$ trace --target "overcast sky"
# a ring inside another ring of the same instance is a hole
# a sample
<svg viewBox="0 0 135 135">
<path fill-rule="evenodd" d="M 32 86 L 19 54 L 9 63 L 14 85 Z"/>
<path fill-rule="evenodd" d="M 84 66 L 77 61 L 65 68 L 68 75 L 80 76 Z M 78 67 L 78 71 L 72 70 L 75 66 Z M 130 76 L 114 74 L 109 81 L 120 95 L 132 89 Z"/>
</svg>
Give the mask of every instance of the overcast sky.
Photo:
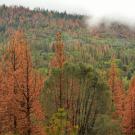
<svg viewBox="0 0 135 135">
<path fill-rule="evenodd" d="M 22 5 L 26 7 L 28 7 L 32 9 L 36 7 L 39 7 L 47 9 L 62 11 L 66 11 L 70 13 L 79 13 L 84 14 L 91 15 L 95 17 L 95 19 L 104 18 L 102 17 L 112 18 L 110 19 L 114 18 L 117 20 L 122 20 L 126 21 L 130 23 L 135 22 L 135 0 L 0 0 L 0 5 L 4 4 L 9 5 Z"/>
</svg>

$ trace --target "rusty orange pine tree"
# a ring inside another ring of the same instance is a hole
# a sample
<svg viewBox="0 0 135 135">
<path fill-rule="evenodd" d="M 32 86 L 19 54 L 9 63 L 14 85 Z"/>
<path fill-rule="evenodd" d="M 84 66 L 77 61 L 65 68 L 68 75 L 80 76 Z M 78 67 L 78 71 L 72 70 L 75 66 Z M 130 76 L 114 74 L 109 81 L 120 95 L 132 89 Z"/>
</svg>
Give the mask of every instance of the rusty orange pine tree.
<svg viewBox="0 0 135 135">
<path fill-rule="evenodd" d="M 56 109 L 61 108 L 66 108 L 64 109 L 68 110 L 68 117 L 73 125 L 76 125 L 77 113 L 77 104 L 78 96 L 80 93 L 80 89 L 79 80 L 73 75 L 73 71 L 74 67 L 71 66 L 70 72 L 67 71 L 63 68 L 65 63 L 67 59 L 64 53 L 64 44 L 61 37 L 61 33 L 59 31 L 56 35 L 56 41 L 53 46 L 53 47 L 55 50 L 55 54 L 52 60 L 51 61 L 51 66 L 52 68 L 56 68 L 61 69 L 58 71 L 60 71 L 58 76 L 54 77 L 54 81 L 53 82 L 54 84 L 50 86 L 51 91 L 54 91 L 51 96 L 53 96 L 53 100 L 55 101 Z"/>
<path fill-rule="evenodd" d="M 8 87 L 8 92 L 10 92 L 10 100 L 8 100 L 7 108 L 9 113 L 11 126 L 9 130 L 14 133 L 25 134 L 29 135 L 34 134 L 42 134 L 39 132 L 42 128 L 38 124 L 38 126 L 34 125 L 32 120 L 38 121 L 38 122 L 42 120 L 44 118 L 41 105 L 39 101 L 39 97 L 42 89 L 44 85 L 44 79 L 38 72 L 33 69 L 32 64 L 29 48 L 24 36 L 23 32 L 19 30 L 19 31 L 15 32 L 10 41 L 5 54 L 3 56 L 4 62 L 6 66 L 7 70 L 6 74 L 4 77 L 3 73 L 5 72 L 1 72 L 3 82 L 5 76 L 9 82 L 5 84 L 7 85 L 2 85 L 1 84 L 2 88 L 0 88 L 6 92 L 4 89 Z"/>
<path fill-rule="evenodd" d="M 7 47 L 1 58 L 1 68 L 2 68 L 1 72 L 2 80 L 1 78 L 2 85 L 1 83 L 1 88 L 4 94 L 5 92 L 8 98 L 4 98 L 6 102 L 6 103 L 5 107 L 7 111 L 6 116 L 7 114 L 9 118 L 7 123 L 2 125 L 1 127 L 5 127 L 6 126 L 11 127 L 4 131 L 9 131 L 9 130 L 15 133 L 17 133 L 17 115 L 18 115 L 16 110 L 17 106 L 17 104 L 15 100 L 16 95 L 19 88 L 18 87 L 18 82 L 19 70 L 21 69 L 20 62 L 21 58 L 20 55 L 21 49 L 19 49 L 21 41 L 19 43 L 18 41 L 20 37 L 19 34 L 20 36 L 19 32 L 15 32 L 14 34 L 15 35 L 11 37 L 10 42 L 9 42 Z M 3 110 L 4 112 L 4 109 Z"/>
<path fill-rule="evenodd" d="M 6 57 L 8 58 L 5 58 L 6 63 L 8 67 L 10 74 L 10 78 L 9 76 L 11 83 L 12 81 L 12 84 L 10 88 L 10 89 L 13 93 L 12 102 L 10 103 L 9 104 L 10 109 L 12 117 L 12 120 L 10 121 L 14 122 L 12 124 L 12 129 L 14 133 L 17 133 L 18 131 L 18 116 L 20 115 L 18 111 L 18 107 L 19 105 L 16 99 L 17 96 L 20 91 L 20 79 L 19 79 L 21 75 L 20 72 L 22 68 L 22 64 L 21 60 L 22 62 L 23 42 L 23 32 L 21 30 L 17 30 L 19 31 L 14 32 L 13 37 L 12 35 L 9 43 L 9 44 L 7 48 Z"/>
<path fill-rule="evenodd" d="M 124 134 L 129 135 L 134 135 L 135 131 L 135 77 L 133 77 L 130 84 L 128 91 L 128 93 L 125 100 L 125 109 L 123 118 L 122 123 L 122 129 Z"/>
<path fill-rule="evenodd" d="M 62 96 L 63 95 L 62 88 L 63 75 L 62 70 L 63 67 L 66 59 L 65 60 L 64 50 L 64 46 L 63 42 L 61 38 L 61 34 L 59 31 L 56 35 L 56 42 L 54 43 L 55 55 L 52 60 L 51 63 L 51 67 L 59 68 L 60 69 L 59 80 L 59 84 L 58 97 L 58 101 L 55 102 L 58 102 L 58 105 L 60 109 L 63 105 Z"/>
<path fill-rule="evenodd" d="M 118 70 L 117 66 L 116 65 L 114 57 L 112 60 L 111 67 L 109 73 L 109 81 L 108 79 L 109 86 L 111 90 L 112 96 L 112 105 L 114 104 L 116 111 L 115 111 L 117 115 L 121 117 L 123 116 L 124 106 L 124 99 L 125 95 L 122 82 L 119 77 Z"/>
<path fill-rule="evenodd" d="M 9 110 L 8 105 L 11 100 L 13 96 L 13 94 L 11 90 L 10 92 L 10 88 L 12 84 L 12 81 L 11 83 L 9 76 L 10 78 L 10 75 L 8 71 L 8 69 L 4 61 L 3 62 L 3 58 L 2 57 L 0 64 L 0 126 L 1 124 L 0 129 L 0 133 L 2 133 L 6 131 L 10 131 L 12 126 L 12 124 L 10 120 L 11 118 L 10 116 L 11 114 Z"/>
<path fill-rule="evenodd" d="M 17 116 L 19 117 L 18 119 L 19 123 L 18 125 L 19 131 L 23 134 L 31 135 L 32 134 L 41 134 L 36 132 L 39 131 L 39 126 L 33 125 L 32 119 L 33 120 L 39 121 L 42 120 L 44 118 L 41 105 L 39 101 L 39 97 L 41 93 L 41 91 L 44 85 L 44 79 L 38 72 L 34 70 L 32 66 L 32 62 L 29 48 L 27 43 L 23 36 L 22 36 L 20 40 L 22 44 L 21 49 L 21 54 L 22 52 L 21 59 L 21 68 L 19 72 L 19 74 L 20 74 L 18 78 L 19 82 L 19 88 L 20 88 L 16 98 L 16 100 L 18 103 L 18 113 L 21 114 Z"/>
<path fill-rule="evenodd" d="M 32 118 L 36 120 L 34 121 L 39 121 L 44 119 L 44 118 L 41 105 L 39 101 L 39 97 L 41 93 L 41 91 L 44 85 L 44 78 L 37 72 L 33 69 L 29 49 L 27 46 L 27 44 L 25 41 L 24 46 L 24 52 L 22 58 L 22 68 L 21 72 L 22 76 L 20 79 L 22 80 L 21 83 L 21 90 L 19 93 L 18 100 L 20 103 L 19 109 L 21 114 L 22 114 L 21 118 L 19 118 L 23 121 L 21 123 L 25 124 L 21 127 L 23 132 L 28 135 L 37 134 L 41 134 L 36 132 L 39 130 L 39 126 L 37 126 L 33 125 L 32 120 Z"/>
</svg>

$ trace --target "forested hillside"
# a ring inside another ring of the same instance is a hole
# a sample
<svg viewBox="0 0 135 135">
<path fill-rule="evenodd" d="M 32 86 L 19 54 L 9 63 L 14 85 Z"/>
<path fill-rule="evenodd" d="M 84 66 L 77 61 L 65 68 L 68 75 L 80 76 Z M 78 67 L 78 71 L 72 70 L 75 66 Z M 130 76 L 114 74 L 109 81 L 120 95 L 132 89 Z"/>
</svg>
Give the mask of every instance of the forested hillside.
<svg viewBox="0 0 135 135">
<path fill-rule="evenodd" d="M 106 25 L 106 22 L 102 22 L 98 25 L 92 27 L 87 25 L 86 26 L 87 16 L 83 15 L 62 13 L 55 11 L 50 11 L 37 8 L 33 10 L 27 8 L 14 6 L 10 7 L 4 5 L 0 7 L 0 83 L 0 134 L 5 135 L 9 134 L 14 135 L 93 135 L 133 135 L 135 130 L 135 108 L 134 104 L 135 100 L 135 30 L 129 26 L 115 22 L 110 23 L 110 25 Z"/>
</svg>

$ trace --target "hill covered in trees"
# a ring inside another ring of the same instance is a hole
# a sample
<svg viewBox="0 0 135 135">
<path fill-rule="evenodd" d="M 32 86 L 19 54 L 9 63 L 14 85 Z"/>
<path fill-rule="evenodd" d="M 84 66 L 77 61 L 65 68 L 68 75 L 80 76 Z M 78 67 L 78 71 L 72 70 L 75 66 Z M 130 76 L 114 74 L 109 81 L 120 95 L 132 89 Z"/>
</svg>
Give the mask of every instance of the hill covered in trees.
<svg viewBox="0 0 135 135">
<path fill-rule="evenodd" d="M 86 25 L 87 16 L 83 15 L 67 14 L 66 12 L 62 13 L 55 11 L 50 11 L 37 8 L 33 10 L 27 8 L 14 6 L 10 8 L 4 5 L 0 7 L 0 54 L 1 58 L 0 63 L 0 98 L 1 102 L 0 109 L 0 134 L 7 134 L 5 133 L 24 135 L 97 135 L 133 135 L 135 128 L 135 110 L 134 104 L 135 78 L 135 31 L 126 25 L 115 22 L 110 23 L 110 25 L 106 25 L 106 22 L 101 22 L 98 26 L 92 27 Z"/>
<path fill-rule="evenodd" d="M 106 22 L 102 22 L 96 27 L 90 27 L 86 26 L 86 22 L 87 16 L 81 15 L 74 15 L 65 13 L 60 13 L 56 11 L 50 11 L 37 8 L 38 9 L 31 10 L 27 8 L 14 6 L 12 7 L 7 7 L 4 5 L 0 7 L 0 44 L 5 43 L 13 31 L 19 28 L 23 29 L 31 46 L 35 58 L 39 56 L 41 61 L 47 54 L 47 57 L 51 56 L 53 52 L 51 48 L 53 43 L 55 39 L 55 32 L 62 31 L 62 37 L 65 42 L 66 50 L 68 52 L 72 55 L 78 55 L 77 48 L 73 46 L 78 46 L 83 47 L 88 51 L 87 47 L 95 53 L 93 55 L 89 52 L 85 52 L 86 62 L 88 59 L 92 62 L 97 62 L 97 60 L 101 62 L 99 59 L 110 59 L 111 53 L 116 53 L 119 63 L 119 65 L 124 66 L 120 68 L 126 69 L 127 66 L 131 66 L 129 63 L 133 61 L 134 64 L 134 54 L 133 56 L 134 48 L 134 40 L 135 34 L 134 30 L 125 25 L 121 24 L 117 22 L 113 22 L 107 27 Z M 96 56 L 97 51 L 100 50 L 100 52 L 110 50 L 108 56 L 99 56 L 104 54 L 99 54 Z M 130 77 L 130 72 L 134 72 L 132 68 L 128 73 Z M 46 64 L 44 59 L 42 63 Z M 89 57 L 87 54 L 90 53 Z M 40 63 L 37 64 L 40 65 Z"/>
</svg>

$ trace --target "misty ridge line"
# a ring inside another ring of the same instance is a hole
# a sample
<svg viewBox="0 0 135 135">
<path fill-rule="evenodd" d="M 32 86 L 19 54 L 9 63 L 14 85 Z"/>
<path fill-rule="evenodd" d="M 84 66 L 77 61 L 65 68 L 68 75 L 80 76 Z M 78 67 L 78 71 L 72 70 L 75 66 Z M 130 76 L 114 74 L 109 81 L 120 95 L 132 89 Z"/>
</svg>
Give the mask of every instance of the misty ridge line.
<svg viewBox="0 0 135 135">
<path fill-rule="evenodd" d="M 68 13 L 68 11 L 64 11 L 50 10 L 46 8 L 35 7 L 34 9 L 28 8 L 30 7 L 25 7 L 21 5 L 17 6 L 18 5 L 12 5 L 8 6 L 4 4 L 5 5 L 0 5 L 0 7 L 5 6 L 7 8 L 13 8 L 11 9 L 18 8 L 24 8 L 30 11 L 38 11 L 38 10 L 42 12 L 43 11 L 56 12 L 60 14 L 65 14 L 65 13 L 70 16 L 80 16 L 84 18 L 85 19 L 83 19 L 86 26 L 86 27 L 91 28 L 95 28 L 95 27 L 97 28 L 101 26 L 101 25 L 105 27 L 103 28 L 107 28 L 111 27 L 112 24 L 122 25 L 128 28 L 132 31 L 135 32 L 135 22 L 133 17 L 126 17 L 123 15 L 114 14 L 102 15 L 93 15 L 89 13 L 85 13 L 81 14 L 77 13 Z"/>
</svg>

